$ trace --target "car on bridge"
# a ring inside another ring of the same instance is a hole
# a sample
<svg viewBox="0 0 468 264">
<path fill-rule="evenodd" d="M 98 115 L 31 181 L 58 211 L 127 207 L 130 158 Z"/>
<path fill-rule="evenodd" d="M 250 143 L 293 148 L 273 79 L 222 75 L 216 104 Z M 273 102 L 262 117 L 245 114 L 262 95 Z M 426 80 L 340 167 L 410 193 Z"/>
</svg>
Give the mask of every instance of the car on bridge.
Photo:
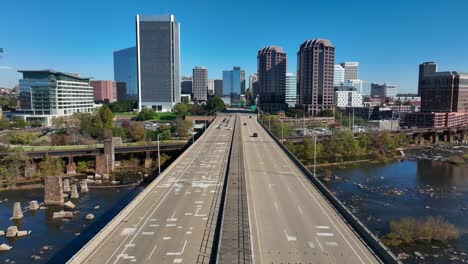
<svg viewBox="0 0 468 264">
<path fill-rule="evenodd" d="M 255 131 L 255 133 L 253 133 L 253 137 L 258 137 L 258 135 Z"/>
</svg>

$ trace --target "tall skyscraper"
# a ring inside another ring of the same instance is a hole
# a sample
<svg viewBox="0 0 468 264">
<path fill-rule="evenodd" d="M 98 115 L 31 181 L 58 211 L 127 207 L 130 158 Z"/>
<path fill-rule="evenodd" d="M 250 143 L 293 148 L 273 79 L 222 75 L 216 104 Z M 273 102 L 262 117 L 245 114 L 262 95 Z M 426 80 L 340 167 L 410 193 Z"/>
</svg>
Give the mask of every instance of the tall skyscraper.
<svg viewBox="0 0 468 264">
<path fill-rule="evenodd" d="M 335 64 L 334 67 L 334 87 L 338 87 L 342 85 L 345 81 L 345 71 L 344 67 L 339 64 Z"/>
<path fill-rule="evenodd" d="M 244 70 L 240 70 L 240 80 L 241 90 L 241 94 L 245 94 L 246 90 L 245 72 Z"/>
<path fill-rule="evenodd" d="M 193 80 L 192 76 L 183 76 L 181 80 L 181 93 L 184 94 L 192 94 L 193 86 Z"/>
<path fill-rule="evenodd" d="M 137 81 L 138 83 L 137 72 L 137 54 L 136 47 L 127 48 L 113 52 L 114 70 L 114 80 L 117 82 L 121 82 L 125 83 L 126 94 L 125 98 L 132 99 L 132 98 L 136 99 L 138 96 L 138 88 Z M 122 85 L 119 86 L 123 89 Z"/>
<path fill-rule="evenodd" d="M 138 78 L 139 98 L 139 110 L 143 107 L 153 108 L 158 111 L 171 111 L 173 106 L 180 101 L 180 26 L 174 15 L 146 16 L 136 15 Z"/>
<path fill-rule="evenodd" d="M 435 73 L 438 71 L 438 67 L 436 63 L 432 62 L 425 62 L 419 65 L 419 71 L 418 90 L 418 96 L 421 96 L 421 93 L 422 81 L 424 77 Z"/>
<path fill-rule="evenodd" d="M 229 97 L 230 99 L 231 104 L 236 104 L 239 102 L 241 93 L 241 72 L 243 71 L 240 67 L 236 66 L 234 66 L 232 70 L 229 70 L 223 71 L 223 89 L 224 97 Z M 244 75 L 245 77 L 245 72 Z"/>
<path fill-rule="evenodd" d="M 468 126 L 468 73 L 453 71 L 449 71 L 441 72 L 437 71 L 437 64 L 431 62 L 420 64 L 420 70 L 418 91 L 421 96 L 421 111 L 407 115 L 406 119 L 408 126 L 425 127 L 445 127 Z"/>
<path fill-rule="evenodd" d="M 214 96 L 221 97 L 223 97 L 223 80 L 217 79 L 215 79 L 214 82 Z"/>
<path fill-rule="evenodd" d="M 447 71 L 445 72 L 436 72 L 424 76 L 421 81 L 421 112 L 463 112 L 468 113 L 468 73 L 452 71 Z"/>
<path fill-rule="evenodd" d="M 257 74 L 253 74 L 249 76 L 249 89 L 253 96 L 254 96 L 255 98 L 258 93 L 258 91 L 255 91 L 254 86 L 254 85 L 258 80 L 258 76 Z"/>
<path fill-rule="evenodd" d="M 282 110 L 286 110 L 287 106 L 285 102 L 286 84 L 287 56 L 283 48 L 276 46 L 268 46 L 258 51 L 257 61 L 258 69 L 257 67 L 258 79 L 258 96 L 259 94 L 258 102 L 259 108 L 264 111 L 274 113 Z"/>
<path fill-rule="evenodd" d="M 209 79 L 208 82 L 208 94 L 211 96 L 213 96 L 215 91 L 215 80 L 213 79 Z"/>
<path fill-rule="evenodd" d="M 195 67 L 193 70 L 193 100 L 196 101 L 207 101 L 208 89 L 208 71 L 206 68 L 202 67 Z"/>
<path fill-rule="evenodd" d="M 329 40 L 323 39 L 307 40 L 301 45 L 298 54 L 298 86 L 299 104 L 303 105 L 305 110 L 311 114 L 316 115 L 327 109 L 334 110 L 334 90 L 333 86 L 334 78 L 334 68 L 335 48 Z"/>
<path fill-rule="evenodd" d="M 349 80 L 354 80 L 359 79 L 359 63 L 357 62 L 344 62 L 339 64 L 344 68 L 344 82 L 346 82 Z"/>
<path fill-rule="evenodd" d="M 285 101 L 288 105 L 288 107 L 295 107 L 295 106 L 297 103 L 297 77 L 292 73 L 286 73 L 286 92 Z"/>
</svg>

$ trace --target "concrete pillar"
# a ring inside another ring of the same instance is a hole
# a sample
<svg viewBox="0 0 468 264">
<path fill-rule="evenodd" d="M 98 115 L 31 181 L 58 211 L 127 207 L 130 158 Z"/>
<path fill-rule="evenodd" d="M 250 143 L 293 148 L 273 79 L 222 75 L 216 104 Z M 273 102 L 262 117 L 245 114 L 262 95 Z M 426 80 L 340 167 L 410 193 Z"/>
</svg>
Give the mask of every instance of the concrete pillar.
<svg viewBox="0 0 468 264">
<path fill-rule="evenodd" d="M 32 159 L 25 161 L 25 177 L 29 178 L 30 177 L 34 177 L 36 173 L 36 164 L 35 164 L 33 159 Z"/>
<path fill-rule="evenodd" d="M 22 219 L 24 216 L 22 212 L 22 211 L 21 207 L 20 202 L 15 202 L 13 208 L 13 217 L 12 215 L 11 220 L 15 220 Z"/>
<path fill-rule="evenodd" d="M 420 145 L 424 145 L 424 137 L 422 133 L 419 133 L 418 136 L 418 142 Z"/>
<path fill-rule="evenodd" d="M 104 156 L 106 157 L 107 167 L 109 171 L 109 172 L 113 172 L 115 168 L 115 145 L 118 145 L 119 143 L 119 138 L 108 138 L 104 140 Z"/>
<path fill-rule="evenodd" d="M 434 136 L 433 134 L 434 138 L 433 144 L 434 142 L 434 144 L 438 144 L 439 138 L 439 136 L 437 132 L 434 132 Z"/>
<path fill-rule="evenodd" d="M 78 190 L 77 189 L 77 185 L 75 184 L 73 185 L 72 185 L 70 198 L 72 199 L 76 199 L 79 198 Z"/>
<path fill-rule="evenodd" d="M 148 159 L 147 157 L 144 162 L 144 168 L 147 169 L 151 168 L 152 164 L 153 164 L 153 160 L 150 158 Z"/>
<path fill-rule="evenodd" d="M 107 173 L 107 168 L 106 159 L 105 155 L 96 155 L 95 160 L 95 170 L 97 174 L 102 174 Z"/>
<path fill-rule="evenodd" d="M 38 202 L 35 200 L 34 200 L 30 202 L 29 206 L 29 210 L 38 210 L 40 208 Z"/>
<path fill-rule="evenodd" d="M 60 205 L 64 203 L 63 190 L 62 181 L 61 177 L 57 176 L 47 176 L 46 178 L 45 176 L 44 193 L 44 203 L 47 205 Z"/>
<path fill-rule="evenodd" d="M 455 139 L 454 134 L 450 131 L 449 130 L 448 140 L 450 144 L 451 144 L 455 143 Z"/>
<path fill-rule="evenodd" d="M 69 155 L 68 160 L 69 161 L 66 167 L 66 174 L 76 174 L 76 164 L 73 160 L 73 158 L 74 157 L 70 156 Z"/>
<path fill-rule="evenodd" d="M 69 179 L 64 179 L 63 182 L 63 191 L 68 193 L 69 192 L 71 191 L 69 181 Z"/>
<path fill-rule="evenodd" d="M 444 142 L 448 142 L 448 135 L 446 134 L 443 135 Z"/>
<path fill-rule="evenodd" d="M 144 168 L 147 169 L 151 168 L 153 161 L 150 154 L 150 151 L 146 151 L 146 157 L 144 163 Z"/>
<path fill-rule="evenodd" d="M 82 179 L 81 186 L 81 193 L 87 192 L 89 191 L 86 180 L 85 178 L 83 181 Z"/>
</svg>

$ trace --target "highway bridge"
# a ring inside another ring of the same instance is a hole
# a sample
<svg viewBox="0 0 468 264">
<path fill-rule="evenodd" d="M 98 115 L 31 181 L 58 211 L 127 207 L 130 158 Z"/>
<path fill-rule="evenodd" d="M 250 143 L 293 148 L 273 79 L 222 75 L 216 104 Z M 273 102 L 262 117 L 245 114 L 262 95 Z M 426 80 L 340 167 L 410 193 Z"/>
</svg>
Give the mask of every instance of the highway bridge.
<svg viewBox="0 0 468 264">
<path fill-rule="evenodd" d="M 195 144 L 191 146 L 69 261 L 69 263 L 267 263 L 400 263 L 393 254 L 384 246 L 322 185 L 312 180 L 314 176 L 300 165 L 258 122 L 255 115 L 231 113 L 219 116 Z"/>
</svg>

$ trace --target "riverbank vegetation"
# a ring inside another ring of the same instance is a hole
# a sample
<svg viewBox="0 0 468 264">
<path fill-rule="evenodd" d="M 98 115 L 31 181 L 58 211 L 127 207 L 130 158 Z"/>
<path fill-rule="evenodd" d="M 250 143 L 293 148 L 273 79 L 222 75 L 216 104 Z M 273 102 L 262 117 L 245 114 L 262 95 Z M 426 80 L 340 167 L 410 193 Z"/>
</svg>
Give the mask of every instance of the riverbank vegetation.
<svg viewBox="0 0 468 264">
<path fill-rule="evenodd" d="M 464 153 L 463 155 L 455 155 L 449 156 L 447 160 L 448 162 L 453 164 L 462 166 L 466 164 L 468 164 L 468 153 Z"/>
<path fill-rule="evenodd" d="M 445 243 L 447 243 L 458 238 L 459 236 L 459 232 L 457 228 L 441 217 L 428 217 L 423 219 L 419 219 L 411 217 L 405 217 L 400 220 L 391 222 L 390 227 L 391 231 L 381 239 L 388 246 L 396 246 L 405 245 L 416 243 L 430 243 L 435 241 Z"/>
<path fill-rule="evenodd" d="M 358 159 L 369 159 L 384 161 L 388 159 L 394 158 L 399 155 L 396 149 L 406 147 L 410 143 L 410 139 L 405 133 L 398 133 L 392 134 L 387 131 L 380 131 L 355 134 L 349 130 L 335 130 L 328 135 L 319 135 L 319 140 L 316 145 L 316 155 L 318 163 L 336 163 Z M 285 145 L 300 161 L 306 165 L 312 164 L 313 162 L 315 148 L 312 136 L 299 143 L 286 141 Z M 269 125 L 272 133 L 279 138 L 294 135 L 293 130 L 286 122 L 281 122 L 277 116 L 265 116 L 263 118 L 263 123 Z"/>
</svg>

